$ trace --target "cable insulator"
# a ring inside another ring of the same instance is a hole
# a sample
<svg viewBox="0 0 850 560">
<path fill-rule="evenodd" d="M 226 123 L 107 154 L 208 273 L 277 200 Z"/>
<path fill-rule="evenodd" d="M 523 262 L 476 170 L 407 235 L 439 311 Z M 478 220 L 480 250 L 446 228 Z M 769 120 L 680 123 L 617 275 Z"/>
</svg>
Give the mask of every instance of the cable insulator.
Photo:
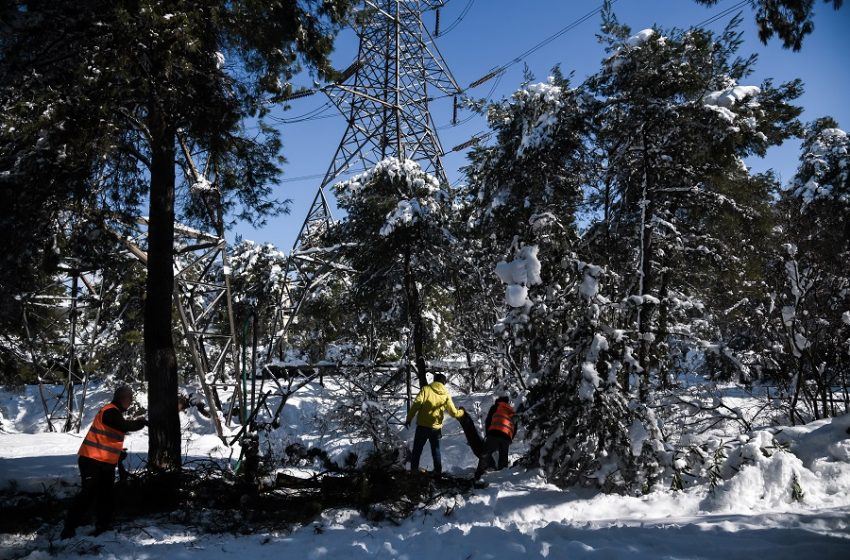
<svg viewBox="0 0 850 560">
<path fill-rule="evenodd" d="M 471 89 L 476 87 L 488 81 L 493 78 L 499 74 L 504 70 L 501 69 L 496 69 L 475 81 L 470 84 L 467 89 Z"/>
<path fill-rule="evenodd" d="M 309 96 L 316 94 L 316 90 L 312 89 L 307 89 L 292 93 L 288 95 L 283 95 L 275 97 L 273 101 L 285 101 L 292 100 Z"/>
<path fill-rule="evenodd" d="M 455 127 L 458 123 L 458 97 L 454 95 L 453 100 L 453 115 L 452 122 Z"/>
<path fill-rule="evenodd" d="M 358 59 L 342 72 L 338 81 L 338 83 L 344 82 L 360 69 L 362 65 L 362 60 Z"/>
<path fill-rule="evenodd" d="M 469 140 L 452 148 L 451 152 L 455 152 L 460 151 L 468 147 L 475 145 L 479 143 L 480 138 L 476 136 Z"/>
<path fill-rule="evenodd" d="M 435 30 L 434 35 L 435 37 L 439 37 L 440 33 L 440 9 L 438 8 L 435 13 L 436 14 L 435 25 Z"/>
</svg>

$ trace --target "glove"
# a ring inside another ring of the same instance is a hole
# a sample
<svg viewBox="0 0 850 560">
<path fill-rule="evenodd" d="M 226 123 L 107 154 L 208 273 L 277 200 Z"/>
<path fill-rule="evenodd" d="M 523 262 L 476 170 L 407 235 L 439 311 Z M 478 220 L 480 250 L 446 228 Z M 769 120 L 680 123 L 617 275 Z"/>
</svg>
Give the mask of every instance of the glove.
<svg viewBox="0 0 850 560">
<path fill-rule="evenodd" d="M 148 419 L 144 416 L 139 416 L 134 419 L 135 421 L 139 421 L 143 423 L 143 426 L 147 427 L 149 424 Z"/>
</svg>

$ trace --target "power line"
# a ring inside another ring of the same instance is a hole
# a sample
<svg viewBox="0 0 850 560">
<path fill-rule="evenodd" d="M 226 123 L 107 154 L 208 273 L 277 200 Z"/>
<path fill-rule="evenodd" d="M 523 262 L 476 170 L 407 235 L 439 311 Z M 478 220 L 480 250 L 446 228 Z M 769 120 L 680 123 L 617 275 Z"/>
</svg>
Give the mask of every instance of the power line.
<svg viewBox="0 0 850 560">
<path fill-rule="evenodd" d="M 459 93 L 463 93 L 480 85 L 494 78 L 498 78 L 485 98 L 490 100 L 505 71 L 512 66 L 517 64 L 598 14 L 605 8 L 603 3 L 595 9 L 571 22 L 507 62 L 494 68 L 483 77 L 473 82 Z M 735 4 L 704 20 L 691 27 L 698 27 L 709 25 L 727 17 L 752 1 L 750 0 L 740 0 Z M 474 135 L 470 140 L 459 145 L 443 154 L 458 151 L 487 139 L 492 135 L 492 131 L 482 130 Z M 444 35 L 450 31 L 465 18 L 475 0 L 470 0 L 459 16 L 440 36 Z M 475 117 L 474 113 L 456 124 L 441 126 L 440 130 L 464 124 Z M 311 179 L 324 176 L 320 174 L 316 176 L 305 176 L 305 178 L 294 178 L 288 180 L 291 181 Z M 450 95 L 444 95 L 428 99 L 432 101 Z M 611 5 L 618 1 L 612 0 Z"/>
<path fill-rule="evenodd" d="M 305 181 L 310 180 L 323 178 L 325 174 L 314 174 L 310 175 L 306 175 L 280 179 L 278 182 L 281 183 L 288 183 Z"/>
<path fill-rule="evenodd" d="M 564 35 L 603 11 L 605 2 L 593 10 L 573 21 L 568 24 L 507 62 L 494 68 L 487 74 L 481 78 L 470 83 L 464 91 L 474 88 L 505 72 L 508 68 L 522 61 Z M 612 0 L 610 4 L 613 5 L 618 0 Z"/>
<path fill-rule="evenodd" d="M 465 18 L 468 14 L 474 4 L 474 0 L 468 0 L 466 5 L 459 15 L 456 20 L 452 22 L 449 26 L 440 32 L 436 37 L 441 37 L 447 34 L 457 27 Z"/>
<path fill-rule="evenodd" d="M 334 108 L 332 103 L 330 101 L 326 101 L 325 103 L 307 112 L 297 116 L 287 118 L 271 116 L 270 119 L 281 124 L 291 124 L 337 116 L 335 112 L 330 115 L 324 115 L 330 110 Z"/>
<path fill-rule="evenodd" d="M 751 0 L 741 0 L 734 5 L 696 24 L 691 27 L 702 27 L 716 22 L 724 18 L 748 4 L 750 4 Z"/>
<path fill-rule="evenodd" d="M 495 69 L 500 72 L 522 61 L 529 56 L 533 54 L 562 36 L 603 11 L 605 5 L 604 3 L 595 9 L 581 17 L 575 20 L 522 53 L 504 64 Z M 612 0 L 610 4 L 613 5 L 618 0 Z"/>
<path fill-rule="evenodd" d="M 538 43 L 512 60 L 494 69 L 484 77 L 471 84 L 466 89 L 470 89 L 496 76 L 500 79 L 507 68 L 521 61 L 589 19 L 603 10 L 604 4 L 562 28 Z M 735 4 L 708 18 L 691 27 L 700 27 L 711 24 L 725 18 L 751 2 L 751 0 L 741 0 Z M 470 140 L 451 149 L 448 153 L 461 150 L 472 145 L 475 145 L 488 138 L 492 135 L 492 131 L 482 130 L 472 136 Z M 612 5 L 618 0 L 612 0 Z"/>
</svg>

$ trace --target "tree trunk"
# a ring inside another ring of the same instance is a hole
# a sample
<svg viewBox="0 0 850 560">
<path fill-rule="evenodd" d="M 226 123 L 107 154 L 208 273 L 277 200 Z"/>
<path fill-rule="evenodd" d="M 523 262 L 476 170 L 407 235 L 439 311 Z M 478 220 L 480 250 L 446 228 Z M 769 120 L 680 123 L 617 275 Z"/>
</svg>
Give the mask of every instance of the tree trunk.
<svg viewBox="0 0 850 560">
<path fill-rule="evenodd" d="M 408 318 L 412 326 L 412 333 L 417 377 L 420 388 L 427 385 L 426 367 L 426 363 L 424 355 L 424 336 L 419 292 L 411 270 L 411 258 L 410 251 L 406 250 L 404 256 L 404 275 L 406 299 Z"/>
<path fill-rule="evenodd" d="M 660 358 L 667 355 L 668 319 L 669 309 L 667 300 L 668 294 L 668 287 L 669 273 L 666 269 L 659 274 L 661 275 L 659 294 L 660 303 L 658 320 L 657 339 L 654 343 L 658 346 L 659 352 L 655 364 L 658 370 L 661 386 L 666 389 L 671 388 L 670 371 L 668 368 L 669 363 L 666 359 L 662 362 Z"/>
<path fill-rule="evenodd" d="M 650 341 L 651 325 L 650 320 L 653 306 L 642 301 L 638 308 L 638 332 L 640 340 L 638 360 L 641 368 L 641 380 L 639 391 L 641 401 L 645 402 L 649 395 L 650 373 Z M 651 259 L 652 247 L 651 239 L 654 229 L 642 218 L 640 223 L 641 231 L 640 279 L 639 288 L 641 298 L 649 292 L 652 279 L 652 263 Z M 643 212 L 649 213 L 647 208 L 650 204 L 644 197 L 643 201 L 644 207 Z"/>
<path fill-rule="evenodd" d="M 159 471 L 172 471 L 181 468 L 180 429 L 177 398 L 178 394 L 177 365 L 172 333 L 172 310 L 174 279 L 173 267 L 175 166 L 175 131 L 167 122 L 156 102 L 151 102 L 149 109 L 149 127 L 151 135 L 151 165 L 146 298 L 144 309 L 144 335 L 145 369 L 148 382 L 149 422 L 149 469 Z"/>
<path fill-rule="evenodd" d="M 646 148 L 647 142 L 644 134 L 643 139 L 643 177 L 642 194 L 640 203 L 641 211 L 639 239 L 640 239 L 639 288 L 639 294 L 641 298 L 650 292 L 653 279 L 652 260 L 652 241 L 654 227 L 652 223 L 652 217 L 654 213 L 653 195 L 649 177 L 649 164 Z M 651 331 L 650 322 L 653 306 L 642 301 L 638 308 L 638 330 L 640 341 L 638 361 L 642 369 L 639 395 L 641 402 L 646 402 L 649 396 L 650 384 L 650 340 L 648 340 Z"/>
</svg>

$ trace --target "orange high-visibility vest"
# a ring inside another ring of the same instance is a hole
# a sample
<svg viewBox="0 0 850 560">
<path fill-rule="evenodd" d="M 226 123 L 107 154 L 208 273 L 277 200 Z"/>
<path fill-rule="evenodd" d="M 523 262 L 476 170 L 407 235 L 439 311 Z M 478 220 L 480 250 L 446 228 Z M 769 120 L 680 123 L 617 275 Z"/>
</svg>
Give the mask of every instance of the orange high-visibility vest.
<svg viewBox="0 0 850 560">
<path fill-rule="evenodd" d="M 119 462 L 122 450 L 125 433 L 103 424 L 103 415 L 107 410 L 119 408 L 114 404 L 110 403 L 100 409 L 93 422 L 79 450 L 78 455 L 114 465 Z"/>
<path fill-rule="evenodd" d="M 510 405 L 504 402 L 498 402 L 489 427 L 487 431 L 497 431 L 505 434 L 512 440 L 515 432 L 515 428 L 512 419 L 514 415 L 514 410 Z"/>
</svg>

